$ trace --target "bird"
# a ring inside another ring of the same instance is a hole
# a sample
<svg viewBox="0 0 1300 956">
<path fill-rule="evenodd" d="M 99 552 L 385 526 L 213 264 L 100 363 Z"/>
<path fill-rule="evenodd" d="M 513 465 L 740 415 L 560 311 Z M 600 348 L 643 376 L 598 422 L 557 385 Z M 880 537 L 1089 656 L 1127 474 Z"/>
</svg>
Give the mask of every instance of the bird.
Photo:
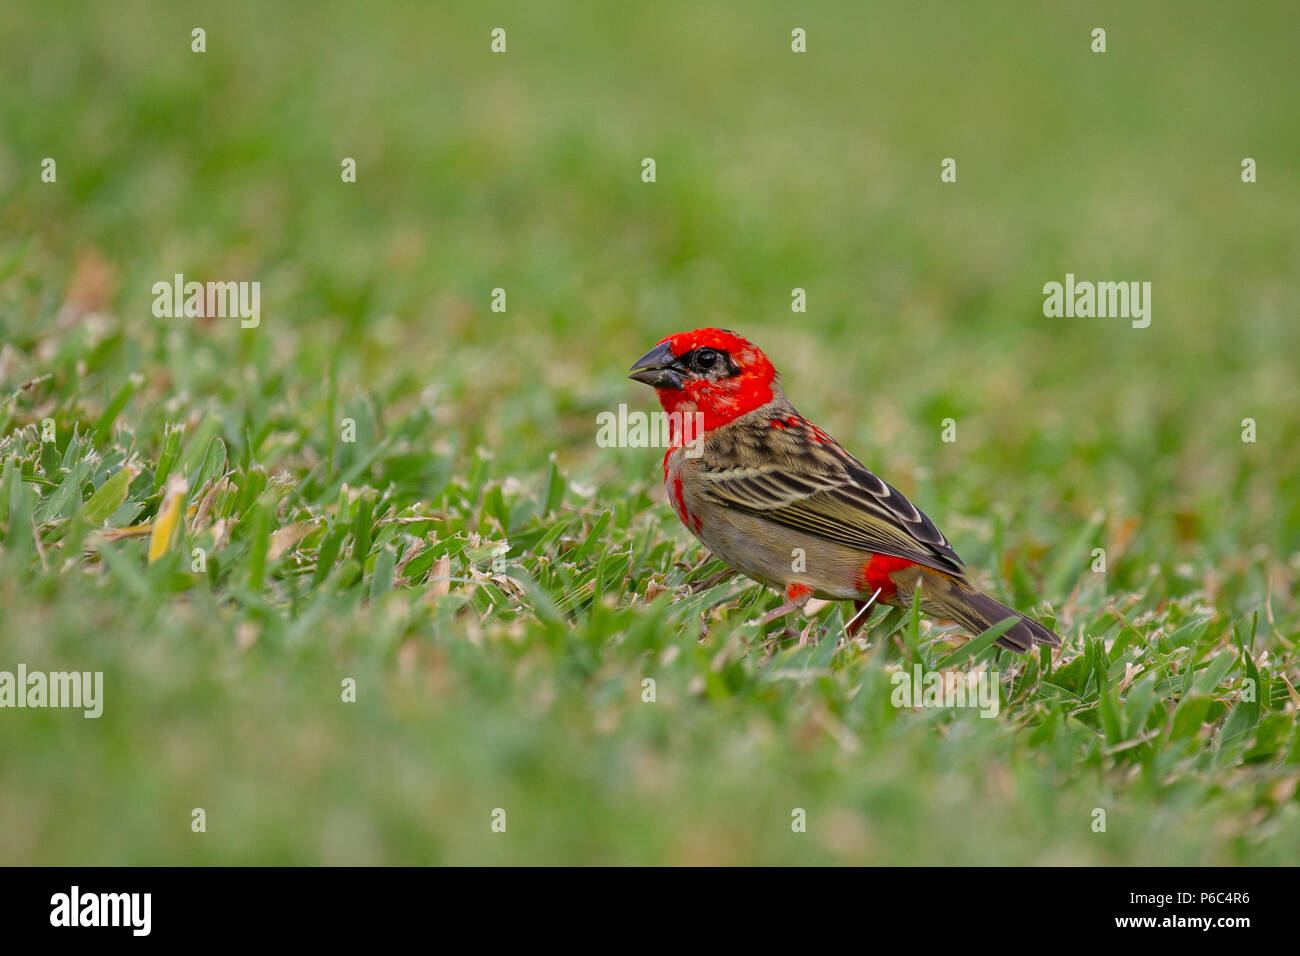
<svg viewBox="0 0 1300 956">
<path fill-rule="evenodd" d="M 667 497 L 682 524 L 721 561 L 751 579 L 784 592 L 785 602 L 763 616 L 766 624 L 800 609 L 811 599 L 853 601 L 856 609 L 846 633 L 856 635 L 872 602 L 910 608 L 918 588 L 921 612 L 955 622 L 975 636 L 1008 619 L 1015 620 L 995 643 L 1014 652 L 1027 653 L 1036 645 L 1060 646 L 1060 637 L 1041 623 L 983 593 L 969 581 L 963 561 L 931 520 L 894 487 L 875 475 L 821 428 L 800 414 L 785 395 L 778 372 L 763 351 L 739 334 L 720 328 L 702 328 L 666 336 L 630 368 L 629 378 L 654 388 L 669 422 L 669 443 L 662 463 Z"/>
</svg>

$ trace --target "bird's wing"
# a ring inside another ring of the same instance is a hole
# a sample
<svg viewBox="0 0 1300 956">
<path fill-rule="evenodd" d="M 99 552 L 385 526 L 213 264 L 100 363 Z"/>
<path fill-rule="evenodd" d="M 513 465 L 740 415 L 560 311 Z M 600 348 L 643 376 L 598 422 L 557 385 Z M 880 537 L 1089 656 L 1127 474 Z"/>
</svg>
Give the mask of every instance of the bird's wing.
<svg viewBox="0 0 1300 956">
<path fill-rule="evenodd" d="M 963 562 L 932 521 L 894 488 L 879 478 L 819 429 L 795 415 L 775 423 L 756 422 L 743 431 L 714 441 L 694 474 L 700 481 L 701 493 L 713 503 L 863 551 L 894 556 L 948 573 L 963 575 Z"/>
</svg>

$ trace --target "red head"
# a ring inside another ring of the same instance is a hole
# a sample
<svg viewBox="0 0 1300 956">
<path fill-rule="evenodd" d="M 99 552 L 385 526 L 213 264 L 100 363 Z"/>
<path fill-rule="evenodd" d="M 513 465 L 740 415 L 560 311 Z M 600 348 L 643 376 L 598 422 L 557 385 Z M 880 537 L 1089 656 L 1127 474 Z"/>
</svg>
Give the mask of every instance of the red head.
<svg viewBox="0 0 1300 956">
<path fill-rule="evenodd" d="M 632 366 L 630 378 L 655 387 L 665 412 L 687 414 L 702 412 L 705 431 L 720 426 L 771 401 L 777 388 L 777 373 L 762 351 L 744 338 L 723 329 L 707 328 L 670 335 Z"/>
</svg>

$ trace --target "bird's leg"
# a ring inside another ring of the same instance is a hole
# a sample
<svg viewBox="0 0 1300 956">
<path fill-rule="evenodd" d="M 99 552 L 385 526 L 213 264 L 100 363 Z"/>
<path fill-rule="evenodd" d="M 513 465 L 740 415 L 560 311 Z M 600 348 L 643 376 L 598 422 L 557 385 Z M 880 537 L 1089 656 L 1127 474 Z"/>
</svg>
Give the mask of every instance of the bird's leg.
<svg viewBox="0 0 1300 956">
<path fill-rule="evenodd" d="M 814 592 L 812 588 L 806 585 L 796 583 L 792 583 L 786 586 L 786 603 L 766 613 L 762 620 L 763 624 L 767 624 L 802 608 L 812 597 Z"/>
<path fill-rule="evenodd" d="M 853 638 L 866 622 L 868 618 L 868 611 L 880 593 L 880 589 L 878 587 L 871 598 L 865 601 L 854 599 L 855 614 L 846 626 L 845 631 L 847 637 Z"/>
<path fill-rule="evenodd" d="M 692 583 L 688 587 L 689 591 L 692 595 L 705 591 L 735 575 L 737 572 L 733 569 L 729 568 L 725 568 L 697 582 Z"/>
</svg>

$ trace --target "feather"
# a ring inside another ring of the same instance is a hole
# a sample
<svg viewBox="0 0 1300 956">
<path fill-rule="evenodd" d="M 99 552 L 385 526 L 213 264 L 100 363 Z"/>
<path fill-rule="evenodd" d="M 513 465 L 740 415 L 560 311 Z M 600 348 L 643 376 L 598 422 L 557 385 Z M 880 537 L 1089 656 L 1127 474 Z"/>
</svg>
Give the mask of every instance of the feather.
<svg viewBox="0 0 1300 956">
<path fill-rule="evenodd" d="M 782 394 L 773 401 L 709 434 L 704 455 L 694 476 L 700 480 L 702 497 L 719 506 L 729 508 L 866 552 L 890 555 L 960 577 L 965 564 L 930 519 L 897 490 L 873 474 L 829 436 L 798 415 Z"/>
</svg>

